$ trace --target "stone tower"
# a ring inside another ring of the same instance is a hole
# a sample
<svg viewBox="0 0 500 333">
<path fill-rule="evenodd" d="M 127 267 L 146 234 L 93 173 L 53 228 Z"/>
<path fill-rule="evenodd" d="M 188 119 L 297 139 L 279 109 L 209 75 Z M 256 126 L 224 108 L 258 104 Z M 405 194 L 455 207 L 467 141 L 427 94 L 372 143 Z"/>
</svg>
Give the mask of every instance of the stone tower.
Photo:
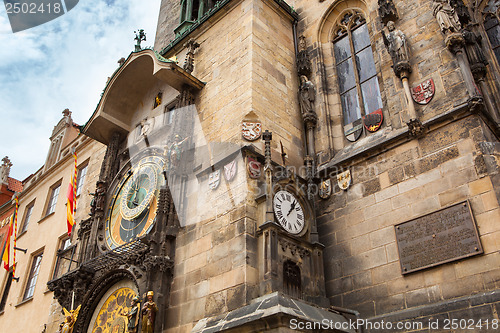
<svg viewBox="0 0 500 333">
<path fill-rule="evenodd" d="M 262 331 L 316 330 L 353 331 L 361 328 L 361 318 L 377 322 L 426 318 L 437 312 L 450 319 L 474 304 L 468 316 L 477 321 L 482 313 L 494 314 L 499 301 L 497 263 L 499 226 L 498 187 L 498 62 L 494 55 L 495 39 L 489 39 L 499 13 L 486 1 L 474 7 L 461 1 L 402 1 L 220 0 L 162 0 L 154 49 L 136 49 L 120 66 L 109 81 L 97 109 L 82 132 L 107 145 L 90 217 L 79 224 L 80 267 L 51 285 L 61 304 L 69 304 L 72 294 L 83 306 L 75 327 L 83 333 L 125 326 L 126 320 L 117 311 L 130 311 L 130 300 L 151 290 L 158 309 L 154 322 L 155 332 Z M 484 26 L 483 8 L 491 11 Z M 464 306 L 455 305 L 460 296 Z M 480 44 L 480 36 L 490 44 Z"/>
</svg>

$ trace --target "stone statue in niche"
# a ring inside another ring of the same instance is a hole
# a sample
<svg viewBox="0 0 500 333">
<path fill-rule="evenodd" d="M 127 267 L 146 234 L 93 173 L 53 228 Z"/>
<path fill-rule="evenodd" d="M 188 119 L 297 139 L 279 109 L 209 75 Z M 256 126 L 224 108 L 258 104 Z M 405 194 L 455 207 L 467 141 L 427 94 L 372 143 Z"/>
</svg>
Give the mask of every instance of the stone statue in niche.
<svg viewBox="0 0 500 333">
<path fill-rule="evenodd" d="M 473 28 L 469 25 L 464 28 L 462 32 L 465 42 L 465 49 L 470 65 L 473 66 L 477 64 L 481 64 L 485 65 L 489 63 L 488 62 L 482 50 L 481 45 L 482 39 L 481 35 L 477 34 L 471 30 Z"/>
<path fill-rule="evenodd" d="M 461 26 L 458 16 L 455 10 L 451 5 L 449 0 L 433 0 L 433 14 L 436 18 L 440 27 L 441 31 L 445 34 L 460 32 Z"/>
<path fill-rule="evenodd" d="M 89 194 L 93 197 L 91 201 L 91 211 L 90 216 L 94 216 L 96 211 L 102 211 L 104 210 L 106 191 L 106 183 L 102 181 L 97 181 L 96 185 L 96 189 L 95 193 L 91 193 Z"/>
<path fill-rule="evenodd" d="M 475 33 L 472 29 L 472 27 L 469 23 L 463 30 L 462 33 L 465 43 L 465 52 L 467 56 L 473 77 L 477 80 L 483 79 L 486 75 L 486 66 L 489 64 L 484 54 L 481 46 L 482 42 L 482 38 L 480 34 Z"/>
<path fill-rule="evenodd" d="M 310 113 L 314 113 L 315 89 L 314 84 L 310 81 L 308 79 L 305 75 L 301 75 L 300 77 L 299 98 L 299 102 L 302 114 L 303 115 Z"/>
<path fill-rule="evenodd" d="M 388 51 L 391 56 L 394 65 L 395 65 L 403 61 L 409 61 L 409 50 L 407 41 L 406 37 L 404 33 L 398 29 L 396 29 L 393 21 L 388 21 L 387 26 L 389 32 L 386 36 L 384 32 L 381 33 L 383 37 L 385 46 L 387 47 Z"/>
<path fill-rule="evenodd" d="M 142 326 L 141 333 L 153 333 L 156 314 L 158 312 L 158 308 L 156 304 L 153 300 L 154 295 L 153 291 L 148 291 L 146 295 L 147 299 L 143 306 L 142 311 Z"/>
<path fill-rule="evenodd" d="M 153 128 L 154 124 L 154 118 L 146 118 L 140 121 L 140 137 L 144 137 L 146 136 L 150 133 Z"/>
</svg>

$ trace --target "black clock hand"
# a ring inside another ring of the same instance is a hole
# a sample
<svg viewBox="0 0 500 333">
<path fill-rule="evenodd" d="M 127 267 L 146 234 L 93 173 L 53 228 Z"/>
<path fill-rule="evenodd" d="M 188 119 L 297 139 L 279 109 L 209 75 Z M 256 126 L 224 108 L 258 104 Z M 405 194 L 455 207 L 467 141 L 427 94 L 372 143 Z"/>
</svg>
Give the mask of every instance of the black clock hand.
<svg viewBox="0 0 500 333">
<path fill-rule="evenodd" d="M 294 202 L 293 202 L 289 211 L 287 214 L 287 218 L 290 214 L 294 209 L 296 205 L 296 201 L 294 199 Z"/>
</svg>

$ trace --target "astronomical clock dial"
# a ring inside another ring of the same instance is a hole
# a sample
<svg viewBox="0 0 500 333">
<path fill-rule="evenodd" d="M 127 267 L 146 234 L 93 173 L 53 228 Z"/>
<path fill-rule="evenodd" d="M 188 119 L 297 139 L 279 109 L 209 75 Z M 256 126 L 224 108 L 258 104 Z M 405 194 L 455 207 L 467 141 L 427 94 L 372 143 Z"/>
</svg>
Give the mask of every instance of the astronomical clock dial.
<svg viewBox="0 0 500 333">
<path fill-rule="evenodd" d="M 101 307 L 95 310 L 97 313 L 94 324 L 92 329 L 92 333 L 125 333 L 127 325 L 127 317 L 122 314 L 127 313 L 131 310 L 132 299 L 137 296 L 137 293 L 129 287 L 123 287 L 114 291 L 104 302 Z"/>
<path fill-rule="evenodd" d="M 299 200 L 291 193 L 287 191 L 281 190 L 275 194 L 273 201 L 274 211 L 277 219 L 281 226 L 288 232 L 292 234 L 297 234 L 301 233 L 305 226 L 305 217 L 303 208 Z"/>
<path fill-rule="evenodd" d="M 124 177 L 116 188 L 109 207 L 106 220 L 105 233 L 106 243 L 108 247 L 112 249 L 122 245 L 144 235 L 150 231 L 156 218 L 156 214 L 158 191 L 163 182 L 162 173 L 164 162 L 162 157 L 156 156 L 150 156 L 140 160 L 138 166 L 134 168 Z"/>
</svg>

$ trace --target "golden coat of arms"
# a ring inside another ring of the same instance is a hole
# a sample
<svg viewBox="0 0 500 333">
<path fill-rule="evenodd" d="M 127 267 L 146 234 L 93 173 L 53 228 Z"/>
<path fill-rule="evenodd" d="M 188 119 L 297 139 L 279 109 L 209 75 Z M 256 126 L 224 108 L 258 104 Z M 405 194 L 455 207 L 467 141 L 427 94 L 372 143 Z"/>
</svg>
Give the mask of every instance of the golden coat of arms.
<svg viewBox="0 0 500 333">
<path fill-rule="evenodd" d="M 343 190 L 347 190 L 350 186 L 351 182 L 351 175 L 350 170 L 348 170 L 341 173 L 337 174 L 337 180 L 339 188 Z"/>
</svg>

